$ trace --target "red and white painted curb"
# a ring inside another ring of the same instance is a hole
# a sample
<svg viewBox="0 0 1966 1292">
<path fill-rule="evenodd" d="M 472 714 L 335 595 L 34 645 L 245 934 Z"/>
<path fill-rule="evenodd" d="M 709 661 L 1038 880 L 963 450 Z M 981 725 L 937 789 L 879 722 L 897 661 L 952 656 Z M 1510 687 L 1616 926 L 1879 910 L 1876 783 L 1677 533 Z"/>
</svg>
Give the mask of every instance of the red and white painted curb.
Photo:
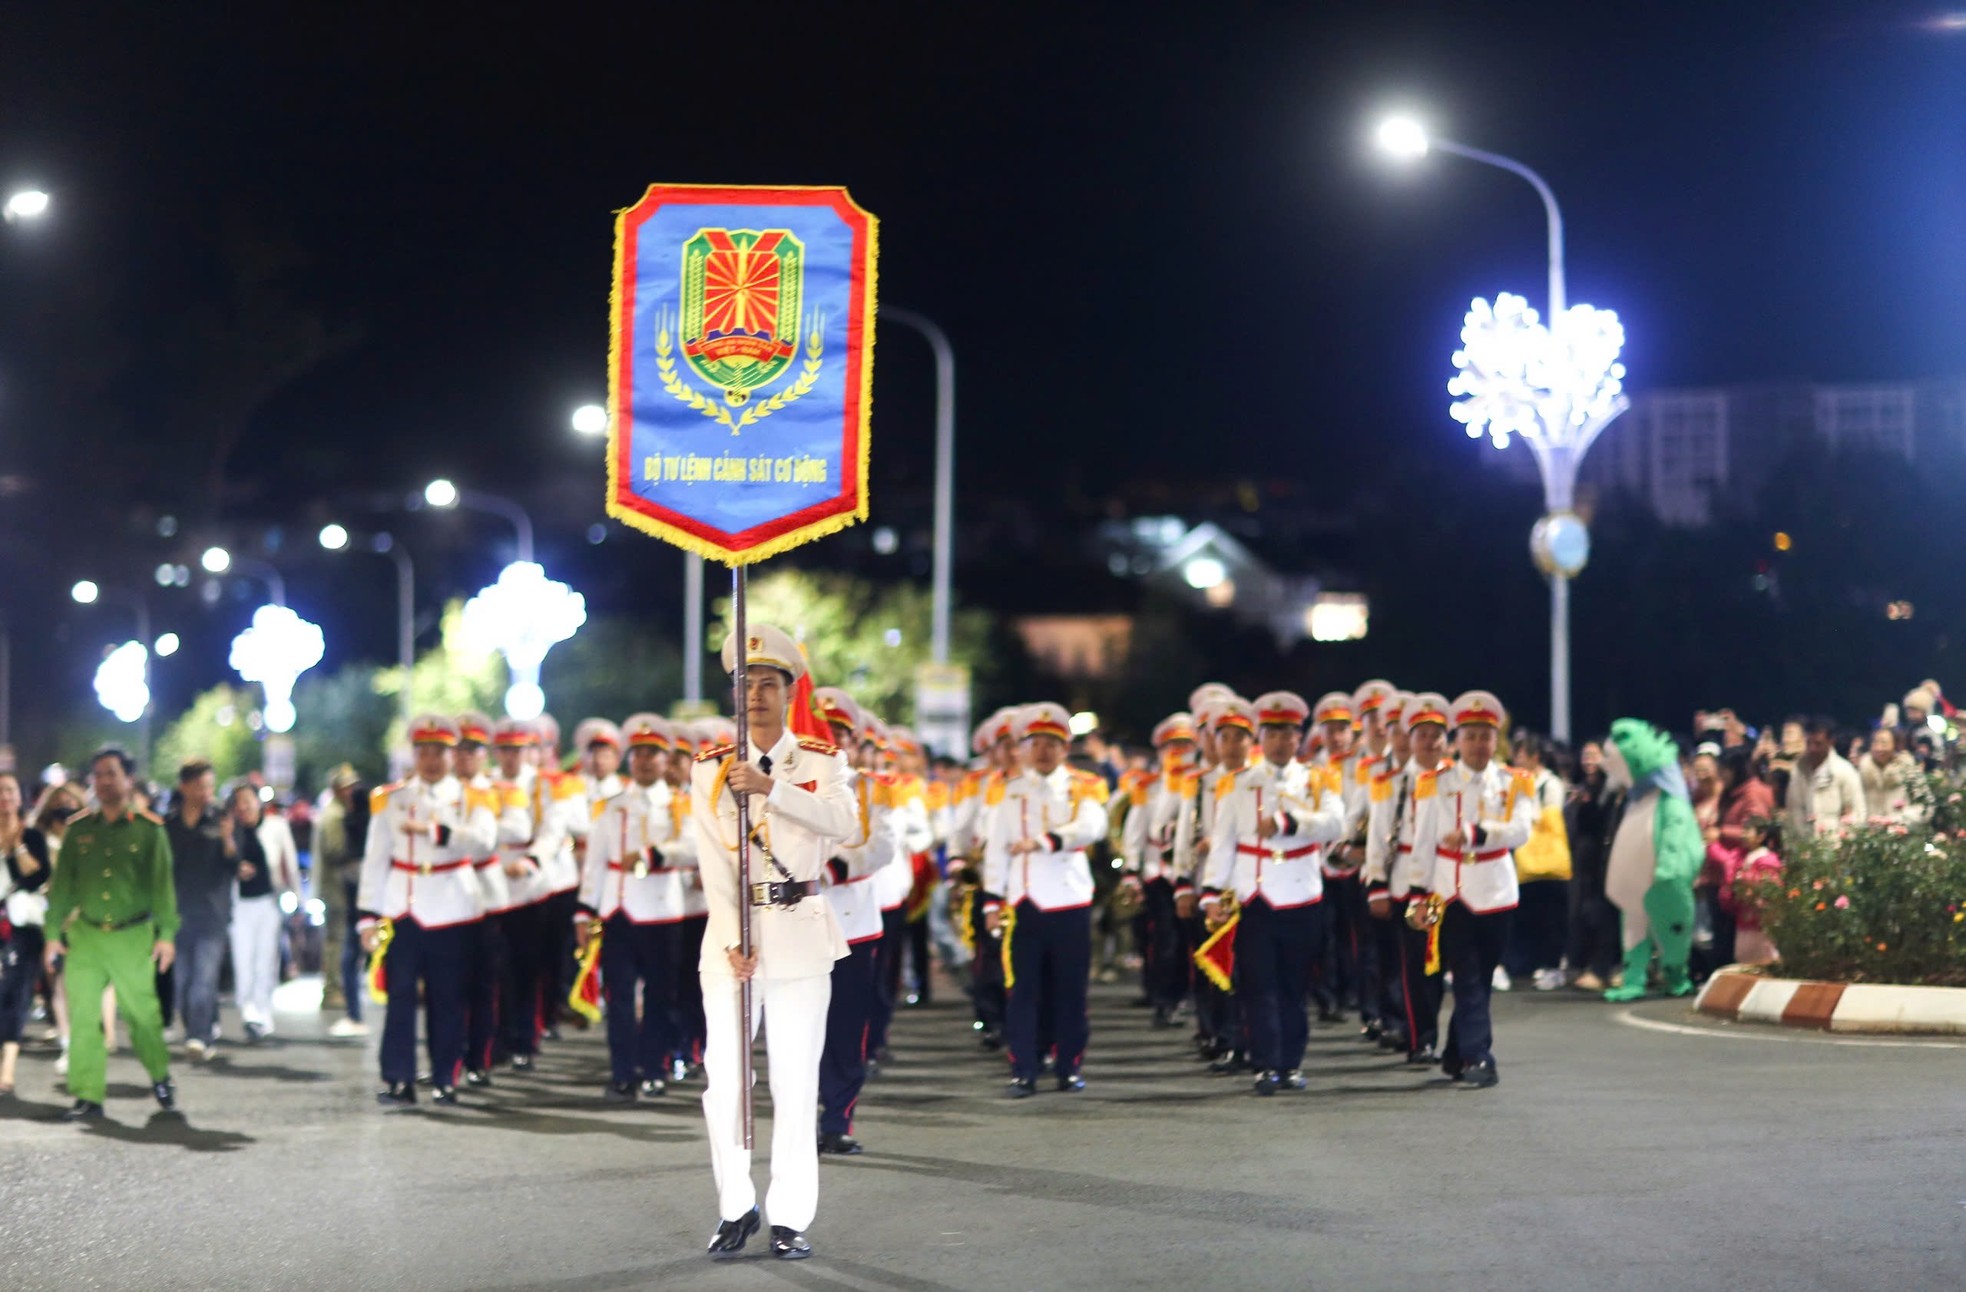
<svg viewBox="0 0 1966 1292">
<path fill-rule="evenodd" d="M 1836 1032 L 1907 1034 L 1966 1034 L 1966 988 L 1832 983 L 1773 978 L 1760 974 L 1728 969 L 1712 975 L 1701 991 L 1694 1006 L 1701 1013 L 1733 1021 L 1768 1023 Z"/>
</svg>

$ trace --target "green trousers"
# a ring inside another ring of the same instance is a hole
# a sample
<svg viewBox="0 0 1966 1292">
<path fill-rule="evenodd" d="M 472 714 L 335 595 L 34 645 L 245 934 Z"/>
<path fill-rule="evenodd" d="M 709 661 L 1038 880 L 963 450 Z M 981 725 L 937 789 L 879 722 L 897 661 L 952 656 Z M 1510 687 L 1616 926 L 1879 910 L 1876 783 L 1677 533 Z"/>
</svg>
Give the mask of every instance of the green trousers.
<svg viewBox="0 0 1966 1292">
<path fill-rule="evenodd" d="M 111 933 L 78 923 L 70 925 L 64 940 L 68 951 L 64 972 L 70 1016 L 69 1092 L 76 1098 L 100 1104 L 105 1101 L 107 1054 L 101 1016 L 104 986 L 114 986 L 119 1010 L 127 1024 L 136 1054 L 154 1083 L 168 1077 L 169 1061 L 151 956 L 156 938 L 154 926 L 149 923 Z"/>
</svg>

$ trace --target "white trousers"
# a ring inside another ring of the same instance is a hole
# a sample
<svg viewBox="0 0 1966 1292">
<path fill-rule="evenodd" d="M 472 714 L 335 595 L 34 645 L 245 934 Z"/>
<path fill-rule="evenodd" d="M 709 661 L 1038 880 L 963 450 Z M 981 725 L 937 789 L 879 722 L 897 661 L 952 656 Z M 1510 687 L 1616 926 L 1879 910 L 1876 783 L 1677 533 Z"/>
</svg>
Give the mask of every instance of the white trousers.
<svg viewBox="0 0 1966 1292">
<path fill-rule="evenodd" d="M 279 941 L 281 918 L 277 895 L 235 900 L 230 928 L 230 943 L 237 1001 L 244 1021 L 271 1030 L 273 1021 L 272 1001 L 279 974 Z"/>
<path fill-rule="evenodd" d="M 818 1196 L 817 1114 L 819 1071 L 831 990 L 831 974 L 786 979 L 754 980 L 748 1041 L 756 1036 L 761 1016 L 769 1016 L 765 1043 L 772 1114 L 771 1181 L 765 1204 L 769 1224 L 805 1231 L 815 1219 Z M 702 974 L 706 1028 L 704 1105 L 721 1220 L 737 1220 L 757 1203 L 750 1172 L 752 1153 L 743 1148 L 740 1120 L 739 983 L 725 974 Z"/>
</svg>

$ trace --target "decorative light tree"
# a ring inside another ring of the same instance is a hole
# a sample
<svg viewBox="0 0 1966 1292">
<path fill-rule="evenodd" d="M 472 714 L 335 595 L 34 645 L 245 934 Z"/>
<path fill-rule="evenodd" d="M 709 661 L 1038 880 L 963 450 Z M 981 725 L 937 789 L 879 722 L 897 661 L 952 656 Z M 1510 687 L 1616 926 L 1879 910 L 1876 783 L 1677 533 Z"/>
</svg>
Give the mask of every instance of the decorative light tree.
<svg viewBox="0 0 1966 1292">
<path fill-rule="evenodd" d="M 1502 292 L 1493 303 L 1477 298 L 1467 315 L 1448 390 L 1456 398 L 1449 411 L 1477 440 L 1486 434 L 1498 448 L 1506 448 L 1512 436 L 1522 438 L 1535 456 L 1544 488 L 1546 512 L 1531 532 L 1531 556 L 1551 581 L 1551 731 L 1558 740 L 1570 739 L 1568 582 L 1587 565 L 1589 550 L 1588 529 L 1573 510 L 1576 478 L 1583 457 L 1602 431 L 1630 405 L 1623 391 L 1624 366 L 1618 361 L 1625 335 L 1614 313 L 1582 304 L 1564 308 L 1548 327 L 1523 297 Z"/>
<path fill-rule="evenodd" d="M 121 722 L 132 723 L 143 717 L 151 700 L 148 682 L 148 653 L 142 642 L 128 641 L 108 652 L 94 675 L 94 689 L 99 702 Z"/>
<path fill-rule="evenodd" d="M 571 638 L 586 621 L 584 597 L 564 583 L 548 580 L 540 564 L 520 560 L 505 567 L 495 583 L 478 592 L 463 608 L 462 627 L 467 639 L 486 649 L 497 649 L 506 659 L 511 680 L 504 699 L 508 716 L 523 720 L 537 717 L 544 712 L 545 698 L 538 681 L 543 660 L 553 645 Z"/>
<path fill-rule="evenodd" d="M 319 663 L 324 655 L 324 634 L 319 626 L 306 621 L 285 606 L 267 605 L 255 611 L 251 625 L 233 640 L 228 663 L 245 681 L 261 683 L 265 692 L 264 722 L 269 731 L 282 734 L 292 729 L 296 716 L 291 697 L 298 676 Z"/>
</svg>

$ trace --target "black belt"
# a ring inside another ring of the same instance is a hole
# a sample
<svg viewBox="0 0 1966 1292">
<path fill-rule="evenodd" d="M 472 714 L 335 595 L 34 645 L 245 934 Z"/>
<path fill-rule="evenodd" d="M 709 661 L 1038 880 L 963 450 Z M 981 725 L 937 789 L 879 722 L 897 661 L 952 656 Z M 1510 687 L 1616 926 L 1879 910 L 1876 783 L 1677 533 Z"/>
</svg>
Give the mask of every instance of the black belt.
<svg viewBox="0 0 1966 1292">
<path fill-rule="evenodd" d="M 95 921 L 83 919 L 81 922 L 90 927 L 96 928 L 105 933 L 121 931 L 152 922 L 153 917 L 151 912 L 147 911 L 120 922 L 109 920 Z"/>
<path fill-rule="evenodd" d="M 751 905 L 756 906 L 777 906 L 792 907 L 805 898 L 819 895 L 821 885 L 816 881 L 772 881 L 751 884 Z"/>
</svg>

